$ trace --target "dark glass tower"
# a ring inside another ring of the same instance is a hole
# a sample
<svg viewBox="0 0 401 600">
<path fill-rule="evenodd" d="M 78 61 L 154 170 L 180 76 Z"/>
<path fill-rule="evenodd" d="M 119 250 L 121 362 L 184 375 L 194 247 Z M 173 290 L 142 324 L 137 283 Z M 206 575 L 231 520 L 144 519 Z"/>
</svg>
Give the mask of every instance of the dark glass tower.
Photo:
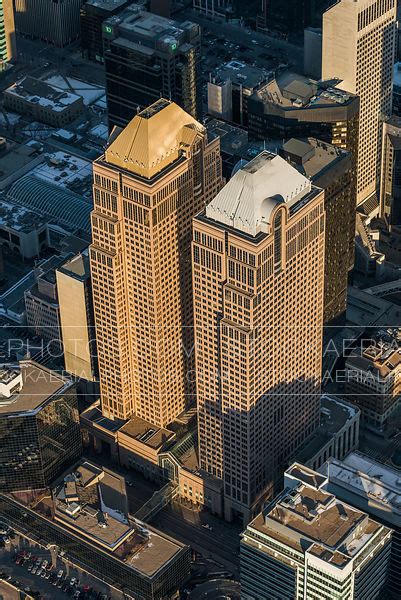
<svg viewBox="0 0 401 600">
<path fill-rule="evenodd" d="M 0 374 L 0 491 L 32 490 L 46 487 L 67 467 L 76 461 L 81 455 L 81 440 L 76 392 L 74 383 L 32 361 L 28 360 L 20 362 L 20 370 L 1 369 Z"/>
<path fill-rule="evenodd" d="M 106 73 L 106 85 L 110 131 L 114 125 L 125 127 L 138 112 L 162 97 L 174 101 L 197 120 L 201 114 L 201 97 L 199 65 L 200 55 L 200 26 L 188 21 L 182 23 L 153 14 L 137 10 L 133 7 L 129 7 L 119 15 L 106 20 L 103 25 L 104 58 Z"/>
</svg>

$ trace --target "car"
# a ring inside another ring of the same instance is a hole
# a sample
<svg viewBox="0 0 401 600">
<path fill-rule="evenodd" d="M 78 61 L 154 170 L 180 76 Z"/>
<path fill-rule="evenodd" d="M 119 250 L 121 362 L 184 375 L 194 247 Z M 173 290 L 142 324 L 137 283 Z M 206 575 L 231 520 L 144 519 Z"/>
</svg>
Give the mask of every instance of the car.
<svg viewBox="0 0 401 600">
<path fill-rule="evenodd" d="M 31 562 L 28 566 L 28 571 L 31 572 L 33 570 L 34 564 Z"/>
<path fill-rule="evenodd" d="M 78 599 L 81 595 L 81 592 L 78 590 L 76 590 L 73 596 L 74 599 Z"/>
<path fill-rule="evenodd" d="M 77 581 L 76 577 L 72 577 L 70 581 L 70 586 L 76 586 L 74 585 L 78 582 Z"/>
<path fill-rule="evenodd" d="M 39 567 L 35 566 L 31 569 L 33 570 L 31 571 L 33 575 L 37 573 L 37 568 Z"/>
<path fill-rule="evenodd" d="M 63 579 L 59 579 L 57 585 L 58 588 L 62 588 L 63 584 L 64 586 L 64 581 Z"/>
<path fill-rule="evenodd" d="M 64 582 L 61 587 L 62 591 L 65 592 L 66 592 L 69 587 L 70 587 L 68 583 L 66 582 Z"/>
<path fill-rule="evenodd" d="M 42 569 L 41 574 L 41 578 L 45 578 L 47 571 L 44 569 Z"/>
<path fill-rule="evenodd" d="M 23 557 L 22 556 L 17 564 L 20 566 L 23 566 L 24 564 L 26 559 Z"/>
<path fill-rule="evenodd" d="M 46 570 L 44 573 L 45 573 L 45 578 L 48 579 L 49 579 L 51 574 L 50 572 Z"/>
<path fill-rule="evenodd" d="M 39 567 L 36 573 L 36 576 L 41 576 L 42 572 L 42 568 Z"/>
<path fill-rule="evenodd" d="M 64 570 L 60 569 L 57 574 L 57 577 L 60 578 L 63 576 L 63 571 Z"/>
<path fill-rule="evenodd" d="M 48 562 L 47 560 L 43 560 L 42 564 L 42 568 L 45 569 L 47 567 L 48 563 Z"/>
</svg>

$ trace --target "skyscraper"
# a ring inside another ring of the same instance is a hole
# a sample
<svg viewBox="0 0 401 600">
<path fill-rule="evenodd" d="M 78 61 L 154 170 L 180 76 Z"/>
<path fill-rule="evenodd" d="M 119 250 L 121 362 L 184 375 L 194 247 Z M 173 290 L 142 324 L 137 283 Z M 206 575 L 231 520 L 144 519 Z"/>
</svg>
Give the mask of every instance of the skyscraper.
<svg viewBox="0 0 401 600">
<path fill-rule="evenodd" d="M 144 108 L 161 97 L 170 98 L 195 118 L 200 118 L 201 108 L 201 79 L 199 71 L 201 38 L 199 25 L 188 21 L 180 22 L 138 10 L 137 5 L 132 5 L 118 15 L 103 22 L 103 40 L 109 125 L 110 130 L 115 125 L 125 127 L 140 109 Z"/>
<path fill-rule="evenodd" d="M 208 142 L 205 128 L 174 103 L 161 99 L 135 117 L 124 130 L 114 129 L 104 155 L 94 162 L 94 210 L 92 214 L 93 242 L 90 251 L 91 271 L 103 414 L 111 418 L 125 419 L 134 414 L 160 427 L 169 423 L 193 401 L 191 381 L 192 347 L 192 297 L 190 251 L 192 218 L 221 188 L 221 163 L 218 139 Z"/>
<path fill-rule="evenodd" d="M 280 486 L 286 460 L 317 426 L 319 417 L 323 307 L 324 246 L 325 228 L 324 193 L 279 156 L 263 152 L 235 174 L 208 206 L 194 219 L 193 264 L 194 310 L 200 467 L 223 480 L 225 515 L 229 520 L 238 513 L 247 521 L 266 495 L 271 495 Z"/>
<path fill-rule="evenodd" d="M 396 0 L 341 0 L 330 8 L 323 16 L 323 44 L 322 79 L 338 78 L 342 80 L 338 87 L 349 92 L 356 94 L 360 97 L 359 139 L 357 186 L 357 204 L 361 203 L 377 191 L 380 165 L 382 118 L 391 114 L 392 98 L 392 85 L 395 39 Z"/>
<path fill-rule="evenodd" d="M 10 0 L 2 0 L 0 4 L 0 62 L 5 63 L 16 57 L 16 46 L 14 16 L 13 2 Z"/>
</svg>

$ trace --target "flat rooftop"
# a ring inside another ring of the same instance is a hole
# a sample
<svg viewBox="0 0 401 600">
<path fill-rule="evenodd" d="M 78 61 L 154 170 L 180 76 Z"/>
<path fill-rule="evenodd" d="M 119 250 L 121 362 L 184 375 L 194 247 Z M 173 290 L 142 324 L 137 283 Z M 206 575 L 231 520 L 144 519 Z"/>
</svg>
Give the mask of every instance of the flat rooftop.
<svg viewBox="0 0 401 600">
<path fill-rule="evenodd" d="M 346 361 L 346 366 L 350 368 L 354 367 L 360 370 L 368 372 L 373 376 L 379 376 L 382 380 L 390 376 L 397 377 L 401 367 L 401 328 L 389 328 L 385 330 L 375 330 L 370 337 L 370 345 L 361 350 L 360 348 L 353 351 Z"/>
<path fill-rule="evenodd" d="M 21 206 L 5 200 L 3 194 L 0 194 L 0 227 L 4 227 L 22 233 L 29 233 L 36 229 L 40 228 L 47 223 L 47 219 L 44 216 L 29 210 Z"/>
<path fill-rule="evenodd" d="M 284 109 L 293 109 L 336 106 L 347 106 L 356 100 L 356 96 L 340 89 L 340 80 L 322 81 L 318 82 L 302 75 L 288 71 L 283 71 L 274 79 L 258 90 L 257 97 L 267 103 L 278 105 Z"/>
<path fill-rule="evenodd" d="M 136 519 L 131 519 L 128 514 L 128 505 L 124 478 L 110 470 L 96 466 L 88 461 L 83 461 L 63 476 L 53 490 L 53 500 L 55 511 L 55 521 L 73 530 L 74 534 L 98 544 L 104 549 L 112 553 L 115 558 L 120 560 L 143 575 L 151 578 L 172 559 L 186 547 L 182 544 L 168 537 Z"/>
<path fill-rule="evenodd" d="M 220 138 L 220 146 L 221 152 L 229 154 L 235 154 L 242 148 L 248 144 L 248 132 L 232 124 L 213 118 L 206 123 L 206 127 L 209 139 Z"/>
<path fill-rule="evenodd" d="M 319 180 L 324 177 L 326 172 L 330 169 L 330 177 L 335 177 L 335 168 L 336 164 L 341 163 L 350 157 L 349 153 L 331 144 L 329 144 L 315 138 L 310 137 L 305 139 L 290 139 L 283 145 L 280 154 L 291 159 L 291 164 L 307 177 L 313 181 Z"/>
<path fill-rule="evenodd" d="M 29 76 L 5 89 L 5 94 L 11 94 L 19 97 L 32 104 L 38 105 L 44 108 L 48 108 L 55 112 L 61 112 L 69 106 L 81 101 L 80 97 L 70 92 L 56 88 L 38 79 Z"/>
<path fill-rule="evenodd" d="M 401 522 L 401 474 L 397 469 L 382 464 L 359 452 L 351 452 L 342 461 L 332 458 L 320 468 L 325 474 L 329 465 L 328 474 L 329 482 L 341 486 L 349 493 L 359 496 L 375 508 L 376 514 L 381 514 L 382 518 L 393 520 L 399 527 Z"/>
<path fill-rule="evenodd" d="M 96 7 L 101 9 L 105 11 L 113 11 L 123 6 L 127 3 L 127 0 L 87 0 L 84 5 L 88 5 Z"/>
<path fill-rule="evenodd" d="M 71 259 L 64 263 L 58 270 L 60 272 L 83 281 L 87 280 L 90 276 L 90 265 L 88 251 L 83 252 L 78 254 Z"/>
<path fill-rule="evenodd" d="M 304 484 L 301 477 L 294 483 L 294 487 L 285 489 L 272 503 L 249 524 L 248 528 L 261 532 L 301 552 L 309 552 L 322 558 L 334 566 L 343 567 L 361 551 L 381 526 L 372 520 L 364 513 L 340 501 L 332 494 L 325 491 L 319 487 L 325 478 L 316 473 L 318 480 L 313 481 L 309 476 L 310 482 Z M 305 468 L 300 467 L 301 475 Z"/>
<path fill-rule="evenodd" d="M 358 408 L 337 397 L 325 394 L 321 397 L 320 420 L 320 425 L 316 431 L 301 447 L 296 454 L 296 461 L 302 464 L 312 459 L 320 449 L 324 447 L 335 435 L 345 427 L 348 421 L 356 417 L 360 411 Z"/>
<path fill-rule="evenodd" d="M 65 380 L 61 376 L 31 360 L 25 360 L 20 362 L 20 370 L 22 377 L 22 389 L 8 398 L 0 396 L 0 415 L 9 415 L 11 416 L 24 413 L 33 413 L 40 409 L 52 395 L 66 387 L 70 384 L 70 380 Z"/>
<path fill-rule="evenodd" d="M 268 81 L 272 76 L 272 71 L 255 66 L 255 67 L 234 59 L 222 65 L 212 77 L 212 82 L 217 84 L 226 82 L 229 79 L 233 84 L 240 85 L 252 91 L 256 90 L 259 86 Z"/>
<path fill-rule="evenodd" d="M 167 429 L 160 428 L 149 422 L 137 416 L 132 416 L 119 430 L 119 432 L 137 440 L 137 441 L 146 445 L 153 449 L 158 449 L 164 446 L 165 443 L 175 436 L 174 432 Z"/>
</svg>

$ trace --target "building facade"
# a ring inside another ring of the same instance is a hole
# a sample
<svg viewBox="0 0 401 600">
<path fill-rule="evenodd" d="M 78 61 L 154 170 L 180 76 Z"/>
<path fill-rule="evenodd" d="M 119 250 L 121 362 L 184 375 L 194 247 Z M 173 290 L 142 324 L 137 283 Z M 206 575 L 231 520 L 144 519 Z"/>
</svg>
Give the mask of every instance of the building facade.
<svg viewBox="0 0 401 600">
<path fill-rule="evenodd" d="M 245 600 L 258 600 L 262 598 L 279 598 L 283 600 L 301 600 L 305 598 L 312 600 L 352 600 L 362 598 L 376 599 L 381 595 L 387 582 L 387 573 L 390 560 L 391 540 L 391 530 L 374 521 L 366 514 L 341 501 L 332 493 L 326 492 L 327 478 L 295 462 L 285 473 L 285 490 L 259 514 L 248 526 L 242 536 L 240 553 L 241 565 L 241 597 Z"/>
<path fill-rule="evenodd" d="M 38 39 L 62 48 L 78 38 L 80 29 L 79 17 L 82 0 L 60 0 L 56 2 L 49 0 L 15 0 L 15 19 L 16 31 L 21 35 L 34 39 Z"/>
<path fill-rule="evenodd" d="M 340 499 L 365 512 L 372 518 L 393 530 L 391 549 L 391 556 L 388 574 L 387 590 L 393 598 L 397 596 L 401 574 L 401 490 L 398 484 L 399 478 L 399 473 L 398 469 L 378 462 L 371 458 L 359 452 L 352 452 L 341 461 L 334 458 L 330 459 L 319 471 L 327 477 L 328 481 L 327 489 Z"/>
<path fill-rule="evenodd" d="M 140 109 L 146 107 L 160 98 L 168 98 L 175 102 L 196 119 L 201 117 L 201 79 L 199 71 L 201 38 L 199 25 L 189 21 L 179 22 L 142 11 L 133 5 L 119 15 L 106 20 L 103 24 L 103 38 L 109 125 L 110 131 L 114 125 L 125 127 Z"/>
<path fill-rule="evenodd" d="M 66 371 L 78 378 L 94 381 L 97 377 L 96 337 L 95 333 L 89 258 L 88 253 L 83 253 L 72 258 L 62 265 L 56 272 L 57 289 L 59 306 L 61 333 Z"/>
<path fill-rule="evenodd" d="M 380 210 L 379 215 L 385 222 L 390 232 L 399 231 L 401 227 L 401 118 L 393 116 L 391 119 L 383 124 L 382 143 L 382 161 L 380 177 Z"/>
<path fill-rule="evenodd" d="M 382 118 L 391 116 L 393 68 L 395 48 L 396 0 L 341 0 L 323 14 L 323 40 L 322 79 L 338 78 L 342 80 L 338 87 L 359 96 L 360 102 L 358 170 L 357 183 L 357 202 L 360 204 L 378 191 L 382 133 Z"/>
<path fill-rule="evenodd" d="M 364 421 L 379 428 L 383 428 L 400 403 L 401 397 L 401 357 L 400 350 L 401 336 L 400 329 L 374 332 L 365 347 L 353 349 L 345 364 L 346 391 L 349 400 L 359 406 Z"/>
<path fill-rule="evenodd" d="M 80 35 L 82 55 L 87 59 L 99 62 L 103 62 L 103 34 L 102 29 L 104 21 L 122 11 L 128 5 L 128 0 L 87 0 L 80 9 Z"/>
<path fill-rule="evenodd" d="M 13 2 L 10 0 L 2 0 L 0 7 L 0 61 L 3 63 L 7 63 L 16 57 L 16 41 L 15 30 L 14 15 Z"/>
<path fill-rule="evenodd" d="M 325 261 L 324 324 L 330 326 L 345 322 L 345 316 L 347 301 L 348 275 L 354 264 L 355 224 L 356 174 L 355 163 L 351 154 L 337 147 L 313 138 L 308 138 L 304 140 L 291 139 L 283 145 L 280 154 L 311 181 L 315 186 L 324 189 L 325 195 L 326 228 L 325 237 Z"/>
<path fill-rule="evenodd" d="M 21 361 L 19 372 L 2 369 L 0 375 L 2 384 L 8 383 L 6 391 L 3 384 L 0 389 L 0 450 L 2 458 L 0 466 L 0 491 L 31 490 L 45 488 L 67 467 L 79 458 L 82 450 L 75 385 L 70 381 L 30 360 Z"/>
<path fill-rule="evenodd" d="M 324 194 L 279 156 L 264 152 L 238 171 L 193 223 L 193 285 L 200 467 L 206 472 L 224 481 L 225 517 L 230 520 L 237 515 L 247 520 L 265 496 L 273 494 L 280 485 L 285 462 L 315 429 L 319 422 L 323 304 L 324 242 L 325 229 Z"/>
<path fill-rule="evenodd" d="M 160 427 L 170 424 L 193 400 L 193 319 L 190 250 L 192 218 L 221 188 L 221 164 L 218 139 L 208 142 L 205 128 L 173 102 L 160 100 L 138 114 L 122 132 L 114 131 L 105 154 L 94 162 L 94 210 L 92 214 L 92 231 L 93 241 L 90 251 L 93 295 L 103 413 L 110 418 L 126 419 L 134 414 Z"/>
</svg>

